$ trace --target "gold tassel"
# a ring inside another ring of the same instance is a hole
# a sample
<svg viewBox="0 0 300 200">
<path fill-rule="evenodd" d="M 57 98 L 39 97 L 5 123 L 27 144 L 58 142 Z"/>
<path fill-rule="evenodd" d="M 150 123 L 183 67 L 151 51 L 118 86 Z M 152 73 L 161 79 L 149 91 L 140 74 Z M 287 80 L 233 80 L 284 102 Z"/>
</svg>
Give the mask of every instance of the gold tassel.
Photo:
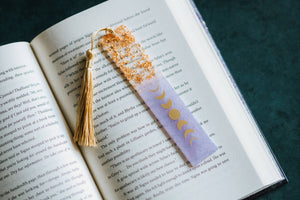
<svg viewBox="0 0 300 200">
<path fill-rule="evenodd" d="M 75 133 L 74 138 L 75 142 L 78 142 L 79 145 L 90 146 L 96 146 L 93 123 L 93 107 L 92 109 L 93 101 L 93 87 L 92 66 L 93 62 L 94 54 L 92 50 L 87 50 L 86 55 L 86 64 L 85 68 L 82 82 L 81 91 L 78 103 L 77 114 Z"/>
<path fill-rule="evenodd" d="M 93 52 L 94 40 L 97 33 L 104 30 L 106 32 L 115 33 L 111 28 L 103 28 L 93 33 L 91 37 L 91 49 L 86 51 L 86 64 L 83 77 L 80 95 L 78 103 L 76 122 L 75 133 L 73 138 L 76 143 L 77 141 L 79 145 L 90 146 L 96 146 L 96 140 L 94 135 L 93 118 L 93 84 L 92 69 L 93 59 L 95 55 Z"/>
</svg>

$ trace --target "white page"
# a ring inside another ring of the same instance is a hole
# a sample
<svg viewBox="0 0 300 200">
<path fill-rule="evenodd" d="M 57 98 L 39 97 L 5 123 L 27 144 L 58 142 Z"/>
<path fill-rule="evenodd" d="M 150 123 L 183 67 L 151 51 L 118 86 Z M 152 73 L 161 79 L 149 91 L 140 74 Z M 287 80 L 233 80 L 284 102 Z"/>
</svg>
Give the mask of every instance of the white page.
<svg viewBox="0 0 300 200">
<path fill-rule="evenodd" d="M 90 34 L 97 29 L 109 26 L 116 27 L 121 24 L 128 26 L 146 50 L 155 65 L 161 70 L 190 109 L 219 148 L 215 154 L 195 168 L 191 168 L 185 164 L 185 160 L 180 154 L 149 112 L 142 106 L 141 102 L 101 53 L 97 53 L 94 64 L 94 121 L 98 148 L 82 148 L 85 157 L 93 174 L 105 197 L 109 199 L 131 198 L 152 199 L 181 199 L 186 197 L 197 200 L 199 195 L 205 199 L 234 199 L 244 196 L 262 186 L 261 182 L 245 153 L 208 83 L 174 21 L 168 9 L 163 1 L 144 1 L 132 0 L 130 1 L 110 1 L 74 16 L 48 29 L 33 40 L 32 44 L 71 129 L 74 131 L 76 115 L 76 107 L 81 80 L 85 51 L 89 48 Z"/>
<path fill-rule="evenodd" d="M 62 116 L 29 45 L 29 43 L 21 42 L 23 43 L 14 43 L 0 47 L 0 145 L 0 199 L 22 199 L 26 200 L 33 199 L 97 199 L 101 198 L 98 191 L 77 147 L 70 140 L 70 132 Z"/>
<path fill-rule="evenodd" d="M 237 136 L 245 149 L 251 162 L 252 162 L 264 185 L 270 185 L 284 179 L 284 178 L 272 154 L 261 133 L 241 95 L 238 91 L 227 68 L 219 57 L 218 53 L 214 48 L 214 44 L 207 42 L 211 40 L 207 34 L 205 29 L 194 12 L 189 0 L 167 0 L 169 6 L 174 14 L 176 20 L 187 40 L 195 56 L 217 97 L 235 131 L 238 133 Z"/>
</svg>

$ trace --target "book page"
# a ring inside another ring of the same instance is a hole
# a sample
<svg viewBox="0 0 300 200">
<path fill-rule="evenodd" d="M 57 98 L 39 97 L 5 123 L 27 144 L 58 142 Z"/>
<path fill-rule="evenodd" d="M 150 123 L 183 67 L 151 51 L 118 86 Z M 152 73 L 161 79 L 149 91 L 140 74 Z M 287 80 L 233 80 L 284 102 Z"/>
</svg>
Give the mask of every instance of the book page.
<svg viewBox="0 0 300 200">
<path fill-rule="evenodd" d="M 93 70 L 94 82 L 94 124 L 97 143 L 97 148 L 81 148 L 84 156 L 105 198 L 110 199 L 198 199 L 199 194 L 205 199 L 237 199 L 261 187 L 262 183 L 255 171 L 217 99 L 210 86 L 165 3 L 159 0 L 150 1 L 132 0 L 124 2 L 115 0 L 107 2 L 71 17 L 45 31 L 34 39 L 31 43 L 71 129 L 74 133 L 76 118 L 76 110 L 82 75 L 85 63 L 85 51 L 90 48 L 90 37 L 92 32 L 98 29 L 109 26 L 114 28 L 122 24 L 128 26 L 136 38 L 140 42 L 154 64 L 165 76 L 213 141 L 218 147 L 218 151 L 195 168 L 191 168 L 179 151 L 149 110 L 135 93 L 133 88 L 124 79 L 117 69 L 107 59 L 104 53 L 98 50 L 95 57 Z"/>
<path fill-rule="evenodd" d="M 237 135 L 249 158 L 254 165 L 255 168 L 264 185 L 269 185 L 285 179 L 285 178 L 276 162 L 276 160 L 257 125 L 251 113 L 237 87 L 232 77 L 209 34 L 203 21 L 199 21 L 200 16 L 199 13 L 195 13 L 193 6 L 189 0 L 166 0 L 167 3 L 175 18 L 178 25 L 181 29 L 190 47 L 193 51 L 193 53 L 216 95 L 225 112 Z"/>
<path fill-rule="evenodd" d="M 62 116 L 29 45 L 29 43 L 21 42 L 23 43 L 14 43 L 0 47 L 0 145 L 0 199 L 22 199 L 26 200 L 37 199 L 86 199 L 95 200 L 101 198 L 77 147 L 70 140 L 70 132 Z"/>
</svg>

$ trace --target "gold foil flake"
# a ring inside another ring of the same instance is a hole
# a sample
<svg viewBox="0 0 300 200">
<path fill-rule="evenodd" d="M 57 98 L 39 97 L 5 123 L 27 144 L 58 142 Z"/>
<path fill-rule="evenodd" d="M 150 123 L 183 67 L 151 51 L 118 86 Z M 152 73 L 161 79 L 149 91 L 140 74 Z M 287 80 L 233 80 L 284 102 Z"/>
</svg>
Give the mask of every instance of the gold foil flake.
<svg viewBox="0 0 300 200">
<path fill-rule="evenodd" d="M 103 48 L 112 59 L 119 68 L 124 75 L 129 81 L 133 82 L 133 85 L 142 83 L 144 80 L 153 78 L 155 75 L 155 71 L 151 61 L 148 60 L 149 56 L 145 54 L 140 44 L 135 43 L 135 38 L 131 33 L 126 26 L 122 25 L 115 29 L 114 33 L 109 33 L 104 36 L 99 40 Z"/>
</svg>

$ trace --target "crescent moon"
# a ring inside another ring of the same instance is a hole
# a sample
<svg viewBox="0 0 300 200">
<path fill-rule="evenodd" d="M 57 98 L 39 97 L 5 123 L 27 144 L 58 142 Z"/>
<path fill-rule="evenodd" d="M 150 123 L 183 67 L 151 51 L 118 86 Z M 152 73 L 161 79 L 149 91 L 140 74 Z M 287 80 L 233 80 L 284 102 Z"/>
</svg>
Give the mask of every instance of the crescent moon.
<svg viewBox="0 0 300 200">
<path fill-rule="evenodd" d="M 159 84 L 156 89 L 152 90 L 149 91 L 154 92 L 155 92 L 159 90 Z"/>
<path fill-rule="evenodd" d="M 169 101 L 165 104 L 161 104 L 161 105 L 164 109 L 168 109 L 172 107 L 172 100 L 170 99 L 167 100 Z"/>
<path fill-rule="evenodd" d="M 194 137 L 190 140 L 190 144 L 192 147 L 192 142 L 193 140 L 198 138 L 199 137 Z"/>
<path fill-rule="evenodd" d="M 184 134 L 185 139 L 189 133 L 191 133 L 196 132 L 192 129 L 187 129 Z"/>
<path fill-rule="evenodd" d="M 165 91 L 163 89 L 163 93 L 159 96 L 156 96 L 155 98 L 160 100 L 164 98 L 165 96 Z"/>
<path fill-rule="evenodd" d="M 177 124 L 177 128 L 180 130 L 181 130 L 182 126 L 188 124 L 188 122 L 184 120 L 180 120 Z"/>
</svg>

